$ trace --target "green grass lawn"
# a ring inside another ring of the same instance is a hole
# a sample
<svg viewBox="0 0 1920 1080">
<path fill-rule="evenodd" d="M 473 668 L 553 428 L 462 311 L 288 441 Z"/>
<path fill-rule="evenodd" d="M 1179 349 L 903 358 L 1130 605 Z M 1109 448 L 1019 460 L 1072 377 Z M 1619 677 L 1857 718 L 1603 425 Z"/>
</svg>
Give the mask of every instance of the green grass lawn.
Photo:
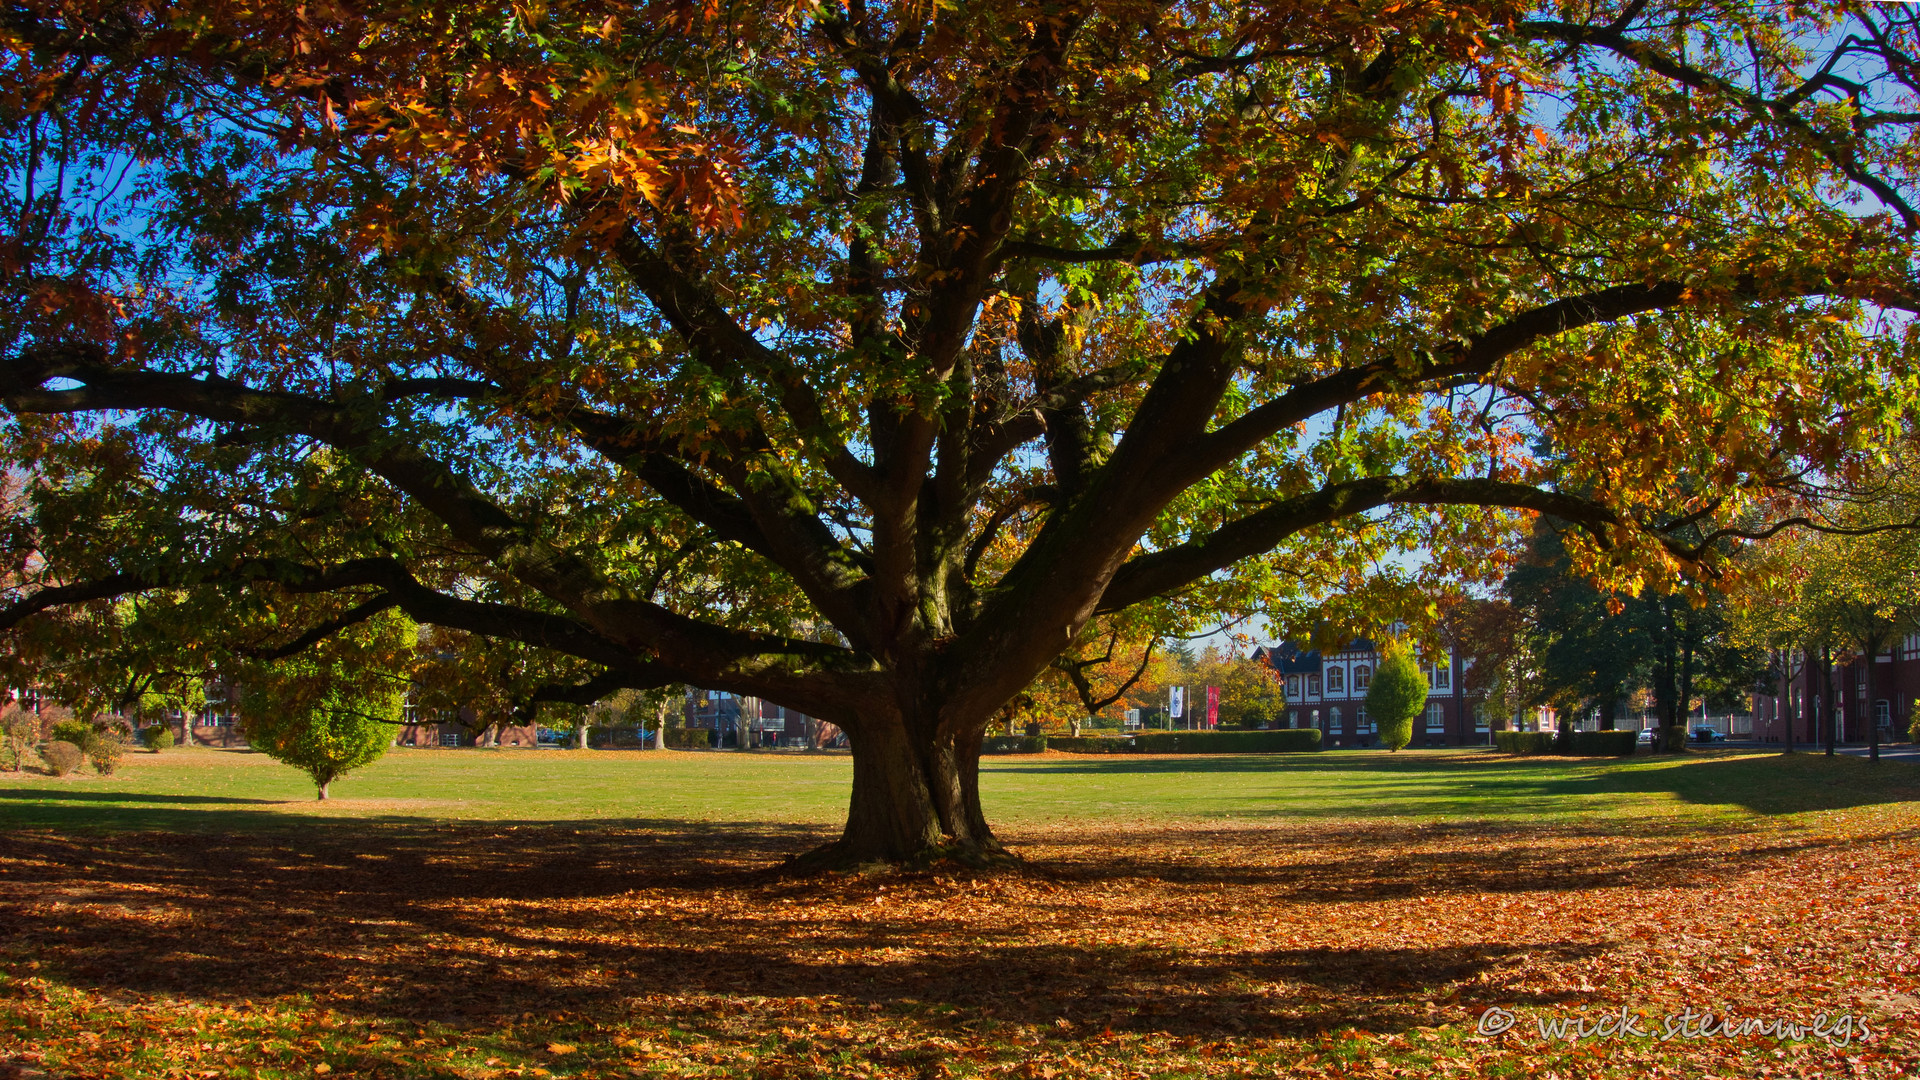
<svg viewBox="0 0 1920 1080">
<path fill-rule="evenodd" d="M 1852 758 L 1723 751 L 1625 759 L 1510 758 L 1484 750 L 1411 751 L 1131 758 L 1063 755 L 993 758 L 983 761 L 983 795 L 990 818 L 1010 825 L 1121 819 L 1494 819 L 1535 822 L 1605 818 L 1718 822 L 1920 799 L 1920 766 L 1894 761 L 1873 764 Z M 666 822 L 830 825 L 843 819 L 852 760 L 843 754 L 400 749 L 334 785 L 335 799 L 317 803 L 305 776 L 259 753 L 179 748 L 158 755 L 131 753 L 116 776 L 0 773 L 0 828 L 28 828 L 193 831 L 307 829 L 322 821 Z"/>
<path fill-rule="evenodd" d="M 834 834 L 852 777 L 847 755 L 401 749 L 346 779 L 320 804 L 304 776 L 257 753 L 179 749 L 130 755 L 115 776 L 0 774 L 0 1076 L 17 1074 L 113 1080 L 636 1080 L 1139 1078 L 1316 1077 L 1907 1077 L 1920 1055 L 1920 980 L 1912 897 L 1920 894 L 1920 765 L 1726 750 L 1624 759 L 1511 758 L 1483 750 L 1153 757 L 1047 755 L 987 758 L 982 779 L 986 808 L 1024 867 L 790 879 L 764 872 Z M 1800 1021 L 1828 1011 L 1873 1018 L 1871 1045 L 1768 1038 L 1564 1042 L 1528 1033 L 1530 1023 L 1626 1008 L 1653 1018 L 1695 1007 Z M 1522 1027 L 1497 1039 L 1476 1033 L 1490 1007 L 1515 1010 Z"/>
</svg>

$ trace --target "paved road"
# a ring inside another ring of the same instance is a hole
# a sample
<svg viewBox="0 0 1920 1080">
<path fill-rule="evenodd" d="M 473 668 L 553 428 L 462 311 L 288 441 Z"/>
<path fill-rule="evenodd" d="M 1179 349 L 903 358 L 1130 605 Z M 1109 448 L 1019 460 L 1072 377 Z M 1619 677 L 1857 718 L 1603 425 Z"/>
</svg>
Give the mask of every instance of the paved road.
<svg viewBox="0 0 1920 1080">
<path fill-rule="evenodd" d="M 1920 748 L 1910 743 L 1903 743 L 1892 746 L 1883 745 L 1880 749 L 1880 758 L 1899 760 L 1916 763 L 1920 763 Z M 1843 746 L 1837 749 L 1837 753 L 1860 757 L 1868 756 L 1868 748 L 1864 746 Z"/>
<path fill-rule="evenodd" d="M 1920 764 L 1920 745 L 1908 743 L 1881 745 L 1880 754 L 1882 759 L 1899 760 Z M 1711 744 L 1689 743 L 1690 747 L 1724 747 L 1729 748 L 1781 750 L 1783 745 L 1779 743 L 1744 740 L 1730 740 Z M 1837 748 L 1837 753 L 1857 757 L 1867 757 L 1870 751 L 1866 745 L 1847 744 Z M 1796 751 L 1803 753 L 1824 753 L 1824 744 L 1810 744 L 1803 742 L 1796 744 Z"/>
</svg>

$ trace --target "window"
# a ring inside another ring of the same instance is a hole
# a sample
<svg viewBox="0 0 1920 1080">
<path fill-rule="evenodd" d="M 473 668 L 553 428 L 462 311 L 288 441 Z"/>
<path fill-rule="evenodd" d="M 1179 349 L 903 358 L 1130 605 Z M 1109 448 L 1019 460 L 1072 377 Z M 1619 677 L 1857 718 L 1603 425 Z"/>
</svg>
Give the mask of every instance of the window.
<svg viewBox="0 0 1920 1080">
<path fill-rule="evenodd" d="M 1317 728 L 1321 728 L 1321 712 L 1317 709 L 1313 709 L 1310 714 L 1311 727 Z"/>
<path fill-rule="evenodd" d="M 1450 688 L 1451 667 L 1449 662 L 1443 662 L 1434 668 L 1435 688 L 1444 690 Z"/>
<path fill-rule="evenodd" d="M 1366 690 L 1370 684 L 1370 668 L 1366 665 L 1356 665 L 1353 674 L 1353 685 L 1356 692 Z"/>
<path fill-rule="evenodd" d="M 1343 669 L 1339 667 L 1331 667 L 1326 672 L 1326 690 L 1331 694 L 1344 692 L 1344 676 Z"/>
<path fill-rule="evenodd" d="M 1874 711 L 1875 723 L 1877 727 L 1890 727 L 1892 722 L 1891 703 L 1886 699 L 1879 699 L 1874 702 Z"/>
<path fill-rule="evenodd" d="M 1317 697 L 1320 696 L 1321 690 L 1320 684 L 1321 680 L 1319 674 L 1311 674 L 1307 676 L 1308 686 L 1308 695 Z"/>
<path fill-rule="evenodd" d="M 1368 716 L 1366 708 L 1362 705 L 1356 709 L 1356 731 L 1360 733 L 1369 733 L 1373 731 L 1373 724 Z"/>
<path fill-rule="evenodd" d="M 1287 697 L 1297 699 L 1300 694 L 1300 680 L 1298 675 L 1290 675 L 1287 680 Z"/>
<path fill-rule="evenodd" d="M 1341 711 L 1338 707 L 1334 707 L 1329 710 L 1329 718 L 1327 730 L 1331 733 L 1339 732 L 1342 728 L 1342 716 Z"/>
<path fill-rule="evenodd" d="M 1441 704 L 1437 703 L 1428 704 L 1426 712 L 1426 730 L 1430 733 L 1443 732 L 1445 728 L 1444 719 L 1444 710 Z"/>
<path fill-rule="evenodd" d="M 1287 726 L 1290 728 L 1298 728 L 1299 724 L 1298 722 L 1299 718 L 1298 710 L 1288 710 L 1288 721 Z"/>
<path fill-rule="evenodd" d="M 1485 703 L 1476 703 L 1473 712 L 1476 731 L 1485 731 L 1489 728 Z"/>
<path fill-rule="evenodd" d="M 458 747 L 460 744 L 460 737 L 458 732 L 443 732 L 440 736 L 440 745 L 444 747 Z"/>
</svg>

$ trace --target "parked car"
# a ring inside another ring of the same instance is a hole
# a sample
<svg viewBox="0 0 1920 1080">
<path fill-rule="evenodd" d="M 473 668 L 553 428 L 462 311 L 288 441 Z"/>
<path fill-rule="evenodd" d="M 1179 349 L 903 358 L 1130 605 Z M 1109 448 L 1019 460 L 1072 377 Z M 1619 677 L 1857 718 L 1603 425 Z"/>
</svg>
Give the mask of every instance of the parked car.
<svg viewBox="0 0 1920 1080">
<path fill-rule="evenodd" d="M 1638 734 L 1638 743 L 1647 745 L 1651 745 L 1654 741 L 1655 732 L 1651 729 L 1643 729 Z"/>
<path fill-rule="evenodd" d="M 1700 726 L 1692 729 L 1691 734 L 1694 741 L 1701 743 L 1708 743 L 1725 740 L 1726 736 L 1718 731 L 1710 727 Z"/>
</svg>

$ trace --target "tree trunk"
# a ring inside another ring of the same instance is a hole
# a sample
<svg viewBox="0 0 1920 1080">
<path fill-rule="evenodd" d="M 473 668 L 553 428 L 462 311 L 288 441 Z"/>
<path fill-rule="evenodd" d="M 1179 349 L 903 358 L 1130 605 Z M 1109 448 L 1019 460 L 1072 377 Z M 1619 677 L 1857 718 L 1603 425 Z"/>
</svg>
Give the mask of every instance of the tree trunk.
<svg viewBox="0 0 1920 1080">
<path fill-rule="evenodd" d="M 1694 671 L 1695 643 L 1690 632 L 1686 638 L 1681 654 L 1682 659 L 1677 698 L 1679 711 L 1683 719 L 1675 722 L 1690 726 L 1691 719 L 1690 712 L 1694 686 Z M 1703 700 L 1703 726 L 1705 726 L 1705 704 Z"/>
<path fill-rule="evenodd" d="M 1604 698 L 1600 706 L 1600 730 L 1607 731 L 1616 730 L 1619 698 L 1618 700 L 1617 691 L 1615 695 Z"/>
<path fill-rule="evenodd" d="M 841 838 L 790 863 L 789 869 L 805 872 L 878 863 L 922 865 L 948 859 L 972 866 L 1003 865 L 1014 861 L 994 837 L 980 805 L 978 781 L 979 750 L 987 719 L 976 725 L 905 722 L 895 717 L 843 726 L 853 752 L 854 770 L 847 822 Z"/>
<path fill-rule="evenodd" d="M 583 716 L 576 725 L 576 748 L 582 750 L 588 749 L 588 730 L 589 726 L 587 721 Z"/>
<path fill-rule="evenodd" d="M 1824 701 L 1826 740 L 1825 752 L 1827 756 L 1833 756 L 1836 752 L 1838 737 L 1838 708 L 1840 697 L 1835 691 L 1833 668 L 1830 648 L 1823 646 L 1821 650 L 1821 664 L 1822 696 Z"/>
<path fill-rule="evenodd" d="M 1865 642 L 1865 658 L 1864 681 L 1866 692 L 1866 721 L 1869 731 L 1869 759 L 1877 763 L 1880 758 L 1879 728 L 1875 692 L 1875 673 L 1881 641 L 1875 639 Z"/>
<path fill-rule="evenodd" d="M 317 783 L 317 801 L 325 801 L 330 798 L 329 789 L 330 781 L 321 781 Z"/>
<path fill-rule="evenodd" d="M 743 752 L 749 750 L 752 737 L 752 725 L 760 710 L 760 699 L 753 697 L 738 698 L 739 710 L 736 721 L 736 750 Z"/>
<path fill-rule="evenodd" d="M 1785 754 L 1795 753 L 1795 732 L 1794 697 L 1792 691 L 1791 657 L 1787 649 L 1780 652 L 1781 676 L 1781 685 L 1780 706 L 1777 712 L 1784 725 Z"/>
</svg>

